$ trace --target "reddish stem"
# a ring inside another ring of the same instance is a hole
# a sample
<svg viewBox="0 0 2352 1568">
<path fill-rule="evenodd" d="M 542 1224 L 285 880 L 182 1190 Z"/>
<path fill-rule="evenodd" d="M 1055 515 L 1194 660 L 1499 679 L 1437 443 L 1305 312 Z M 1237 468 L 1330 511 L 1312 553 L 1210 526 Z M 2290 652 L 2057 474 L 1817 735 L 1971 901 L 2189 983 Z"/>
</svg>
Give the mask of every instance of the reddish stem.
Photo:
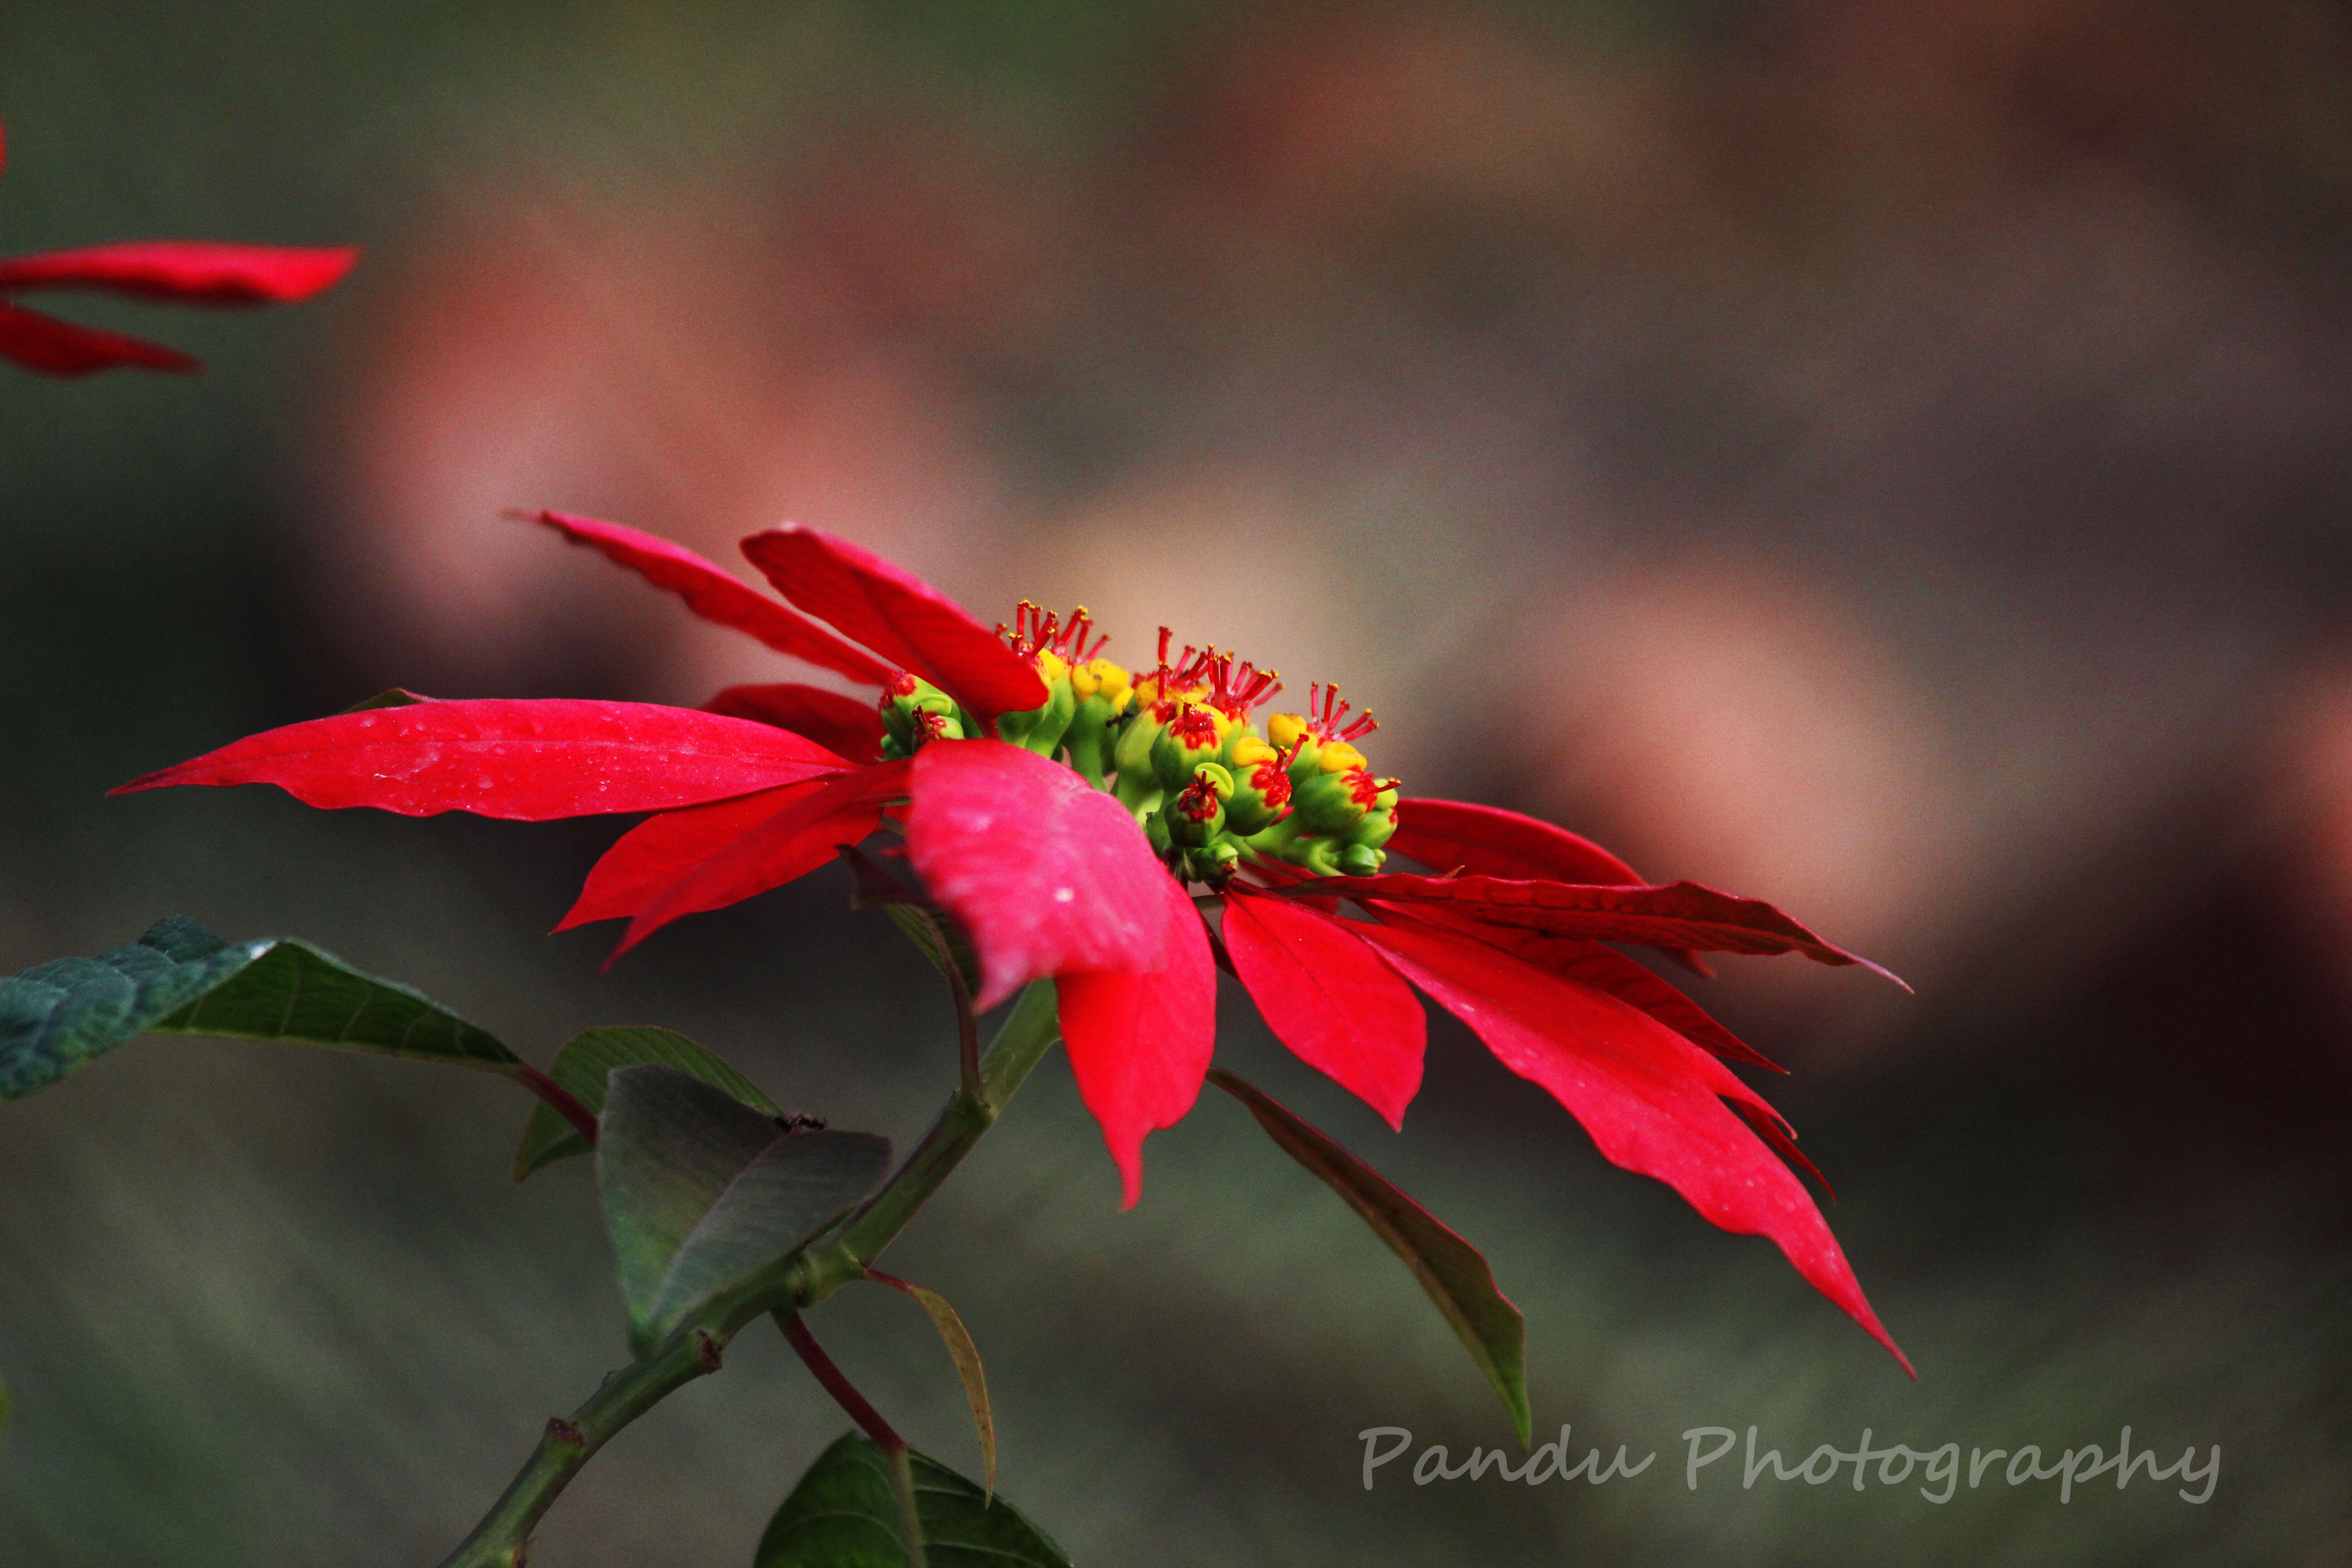
<svg viewBox="0 0 2352 1568">
<path fill-rule="evenodd" d="M 598 1142 L 599 1125 L 597 1117 L 554 1080 L 527 1064 L 519 1064 L 514 1073 L 517 1080 L 538 1096 L 582 1134 L 593 1147 Z"/>
<path fill-rule="evenodd" d="M 907 1448 L 905 1442 L 856 1389 L 815 1341 L 797 1313 L 779 1311 L 775 1315 L 783 1336 L 822 1385 L 877 1446 L 895 1458 Z"/>
</svg>

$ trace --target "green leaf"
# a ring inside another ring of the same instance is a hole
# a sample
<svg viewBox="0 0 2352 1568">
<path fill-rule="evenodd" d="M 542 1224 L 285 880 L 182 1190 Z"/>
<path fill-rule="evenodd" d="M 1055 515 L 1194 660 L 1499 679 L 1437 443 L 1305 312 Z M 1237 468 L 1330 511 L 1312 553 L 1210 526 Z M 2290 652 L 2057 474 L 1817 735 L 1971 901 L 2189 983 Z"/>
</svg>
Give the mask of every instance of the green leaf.
<svg viewBox="0 0 2352 1568">
<path fill-rule="evenodd" d="M 409 987 L 360 973 L 334 956 L 294 938 L 254 942 L 254 960 L 236 974 L 149 1027 L 154 1031 L 271 1040 L 448 1063 L 512 1075 L 524 1064 L 494 1037 Z"/>
<path fill-rule="evenodd" d="M 588 1029 L 566 1044 L 548 1070 L 549 1076 L 592 1113 L 602 1113 L 609 1073 L 619 1068 L 649 1064 L 676 1068 L 721 1089 L 750 1107 L 770 1116 L 781 1113 L 778 1106 L 751 1080 L 715 1054 L 681 1034 L 655 1026 L 610 1026 Z M 533 1110 L 515 1158 L 514 1177 L 518 1183 L 554 1162 L 592 1152 L 590 1141 L 544 1101 Z"/>
<path fill-rule="evenodd" d="M 926 1311 L 944 1342 L 962 1384 L 971 1411 L 983 1458 L 986 1494 L 992 1498 L 997 1458 L 992 1415 L 982 1364 L 973 1340 L 951 1305 L 943 1297 L 900 1279 L 869 1269 L 867 1278 L 909 1296 Z"/>
<path fill-rule="evenodd" d="M 869 1439 L 853 1432 L 837 1440 L 820 1457 L 774 1515 L 758 1547 L 754 1568 L 907 1568 L 908 1560 L 887 1454 Z M 1071 1568 L 1060 1548 L 1003 1500 L 990 1497 L 977 1485 L 919 1451 L 908 1450 L 928 1568 Z"/>
<path fill-rule="evenodd" d="M 962 984 L 964 996 L 977 995 L 981 983 L 979 963 L 971 942 L 955 921 L 929 900 L 895 879 L 878 861 L 855 846 L 845 846 L 838 851 L 854 874 L 852 909 L 879 908 L 945 979 Z"/>
<path fill-rule="evenodd" d="M 789 1130 L 712 1084 L 669 1066 L 640 1065 L 611 1072 L 598 1148 L 599 1182 L 616 1253 L 633 1351 L 643 1355 L 710 1297 L 789 1256 L 874 1188 L 889 1163 L 889 1140 L 869 1133 Z"/>
<path fill-rule="evenodd" d="M 355 702 L 342 711 L 348 713 L 395 708 L 427 703 L 436 700 L 396 687 Z"/>
<path fill-rule="evenodd" d="M 1212 1068 L 1208 1079 L 1241 1101 L 1279 1147 L 1340 1194 L 1413 1273 L 1505 1403 L 1523 1447 L 1530 1441 L 1530 1419 L 1524 1381 L 1524 1318 L 1498 1289 L 1488 1264 L 1477 1249 L 1381 1175 L 1255 1087 L 1228 1072 Z"/>
<path fill-rule="evenodd" d="M 68 957 L 40 964 L 0 982 L 0 1099 L 16 1099 L 46 1087 L 87 1061 L 134 1037 L 253 963 L 270 942 L 229 944 L 182 916 L 158 922 L 137 942 L 94 958 Z"/>
<path fill-rule="evenodd" d="M 520 1076 L 525 1065 L 493 1037 L 410 988 L 364 974 L 331 954 L 295 939 L 260 939 L 230 944 L 182 916 L 161 921 L 136 942 L 94 958 L 58 959 L 0 982 L 0 1099 L 16 1098 L 47 1086 L 88 1060 L 145 1032 L 238 1037 L 425 1059 Z"/>
</svg>

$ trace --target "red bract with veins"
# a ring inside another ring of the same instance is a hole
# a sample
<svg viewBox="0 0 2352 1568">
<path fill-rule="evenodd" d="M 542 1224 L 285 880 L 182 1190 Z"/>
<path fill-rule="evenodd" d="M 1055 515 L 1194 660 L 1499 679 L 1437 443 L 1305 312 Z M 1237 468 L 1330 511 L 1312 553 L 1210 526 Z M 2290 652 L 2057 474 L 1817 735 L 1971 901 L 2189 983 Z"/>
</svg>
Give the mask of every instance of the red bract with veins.
<svg viewBox="0 0 2352 1568">
<path fill-rule="evenodd" d="M 906 858 L 976 954 L 983 1010 L 1035 979 L 1055 981 L 1070 1064 L 1133 1205 L 1139 1194 L 1143 1141 L 1189 1112 L 1212 1062 L 1219 953 L 1286 1047 L 1399 1127 L 1422 1079 L 1427 1023 L 1416 991 L 1464 1021 L 1505 1066 L 1550 1093 L 1616 1164 L 1665 1182 L 1721 1228 L 1770 1237 L 1806 1279 L 1902 1360 L 1788 1159 L 1806 1166 L 1785 1123 L 1724 1061 L 1770 1067 L 1686 996 L 1608 943 L 1643 944 L 1672 953 L 1800 954 L 1828 965 L 1865 964 L 1769 905 L 1685 882 L 1651 886 L 1608 851 L 1554 826 L 1491 806 L 1402 798 L 1358 749 L 1377 726 L 1318 682 L 1302 712 L 1253 716 L 1283 689 L 1278 678 L 1211 647 L 1175 650 L 1163 628 L 1152 667 L 1133 671 L 1105 658 L 1083 609 L 1066 623 L 1028 605 L 993 631 L 905 571 L 820 531 L 787 526 L 742 542 L 782 603 L 672 543 L 609 522 L 545 512 L 536 520 L 680 597 L 697 613 L 877 693 L 873 707 L 798 683 L 730 688 L 703 710 L 583 701 L 429 701 L 330 717 L 258 735 L 121 787 L 271 782 L 316 805 L 525 818 L 652 811 L 599 861 L 563 925 L 626 919 L 623 951 L 677 917 L 741 900 L 806 874 L 887 825 L 904 833 Z M 1391 850 L 1423 862 L 1433 875 L 1387 869 Z"/>
<path fill-rule="evenodd" d="M 14 296 L 40 289 L 87 289 L 180 303 L 240 305 L 299 301 L 325 290 L 349 272 L 360 255 L 355 247 L 286 247 L 200 241 L 124 242 L 0 260 L 0 355 L 37 372 L 68 377 L 120 366 L 183 373 L 201 370 L 200 362 L 174 349 L 115 332 L 83 326 L 16 305 Z M 5 167 L 5 138 L 0 138 L 0 167 Z"/>
</svg>

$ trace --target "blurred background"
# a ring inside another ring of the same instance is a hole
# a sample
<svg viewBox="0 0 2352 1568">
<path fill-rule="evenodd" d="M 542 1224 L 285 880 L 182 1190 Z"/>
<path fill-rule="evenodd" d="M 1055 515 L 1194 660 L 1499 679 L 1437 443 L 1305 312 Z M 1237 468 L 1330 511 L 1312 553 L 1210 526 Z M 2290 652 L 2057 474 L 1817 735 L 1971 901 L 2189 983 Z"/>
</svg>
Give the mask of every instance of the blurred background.
<svg viewBox="0 0 2352 1568">
<path fill-rule="evenodd" d="M 792 517 L 882 550 L 986 614 L 1083 599 L 1132 659 L 1162 621 L 1371 704 L 1376 766 L 1426 792 L 1535 810 L 1602 838 L 1645 869 L 1768 897 L 1915 982 L 1734 959 L 1702 999 L 1795 1074 L 1763 1085 L 1843 1194 L 1831 1220 L 1920 1379 L 1915 1386 L 1760 1241 L 1716 1233 L 1663 1187 L 1612 1170 L 1550 1102 L 1439 1021 L 1427 1088 L 1398 1138 L 1230 1012 L 1220 1055 L 1349 1143 L 1482 1246 L 1528 1320 L 1536 1426 L 1661 1456 L 1650 1476 L 1605 1487 L 1360 1486 L 1361 1427 L 1465 1447 L 1508 1438 L 1493 1399 L 1409 1278 L 1339 1204 L 1222 1100 L 1152 1141 L 1144 1204 L 1121 1216 L 1109 1163 L 1056 1061 L 888 1261 L 957 1302 L 989 1360 L 1010 1495 L 1091 1564 L 2343 1562 L 2352 1451 L 2352 16 L 2323 0 L 1358 4 L 249 0 L 210 5 L 23 0 L 0 16 L 0 252 L 163 236 L 367 246 L 362 270 L 320 302 L 258 315 L 64 300 L 62 309 L 204 355 L 207 377 L 0 378 L 0 970 L 117 945 L 173 911 L 235 936 L 292 932 L 434 994 L 540 1060 L 588 1024 L 666 1023 L 733 1058 L 787 1105 L 911 1139 L 950 1080 L 949 1007 L 884 921 L 846 915 L 836 873 L 671 929 L 604 976 L 605 929 L 542 937 L 616 827 L 312 813 L 268 790 L 100 798 L 122 778 L 398 683 L 442 695 L 600 695 L 698 703 L 722 683 L 803 674 L 499 510 L 548 505 L 628 521 L 732 562 L 735 537 Z M 526 1106 L 503 1082 L 245 1044 L 147 1041 L 0 1116 L 0 1365 L 17 1408 L 0 1451 L 0 1563 L 432 1563 L 463 1534 L 536 1437 L 625 1355 L 588 1169 L 506 1181 Z M 550 1518 L 537 1563 L 741 1563 L 796 1475 L 845 1423 L 771 1335 L 747 1331 L 729 1363 L 616 1441 Z M 1937 1509 L 1906 1489 L 1680 1484 L 1683 1428 L 1758 1426 L 1763 1445 L 2108 1446 L 2126 1422 L 2139 1446 L 2223 1448 L 2214 1496 L 1989 1485 Z M 835 1298 L 814 1324 L 915 1440 L 968 1469 L 977 1458 L 948 1361 L 919 1312 L 882 1292 Z"/>
</svg>

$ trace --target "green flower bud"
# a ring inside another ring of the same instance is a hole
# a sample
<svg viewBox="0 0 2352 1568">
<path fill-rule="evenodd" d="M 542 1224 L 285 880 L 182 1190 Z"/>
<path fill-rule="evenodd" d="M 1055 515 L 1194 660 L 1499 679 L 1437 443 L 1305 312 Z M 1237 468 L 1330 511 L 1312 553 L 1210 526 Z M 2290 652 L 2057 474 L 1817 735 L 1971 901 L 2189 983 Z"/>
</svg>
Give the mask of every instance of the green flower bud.
<svg viewBox="0 0 2352 1568">
<path fill-rule="evenodd" d="M 1383 785 L 1364 768 L 1358 767 L 1343 772 L 1321 772 L 1296 784 L 1291 799 L 1301 831 L 1317 834 L 1343 834 L 1356 826 L 1376 805 Z M 1323 750 L 1327 758 L 1340 748 L 1328 746 Z"/>
<path fill-rule="evenodd" d="M 1228 738 L 1226 765 L 1235 780 L 1235 788 L 1226 805 L 1228 831 L 1243 838 L 1264 831 L 1290 815 L 1293 786 L 1286 768 L 1290 759 L 1251 732 Z"/>
<path fill-rule="evenodd" d="M 1162 790 L 1172 794 L 1188 788 L 1202 764 L 1215 764 L 1223 745 L 1228 721 L 1213 709 L 1200 703 L 1187 703 L 1169 721 L 1152 742 L 1150 756 L 1152 777 Z"/>
<path fill-rule="evenodd" d="M 1118 735 L 1113 728 L 1127 712 L 1131 694 L 1131 678 L 1127 670 L 1107 659 L 1098 658 L 1070 668 L 1069 682 L 1077 704 L 1064 741 L 1072 765 L 1096 788 L 1102 788 L 1110 765 L 1109 751 Z"/>
<path fill-rule="evenodd" d="M 933 740 L 960 740 L 976 732 L 953 700 L 937 687 L 902 670 L 885 691 L 877 706 L 885 729 L 883 756 L 891 759 L 911 756 L 922 745 Z"/>
<path fill-rule="evenodd" d="M 997 735 L 1003 739 L 1050 758 L 1056 754 L 1076 714 L 1076 703 L 1066 663 L 1049 650 L 1034 655 L 1039 675 L 1047 684 L 1049 695 L 1046 702 L 1034 710 L 1000 715 L 997 721 Z"/>
<path fill-rule="evenodd" d="M 1164 820 L 1171 843 L 1183 848 L 1203 848 L 1214 842 L 1225 827 L 1225 803 L 1235 792 L 1232 773 L 1215 763 L 1200 763 L 1191 780 L 1157 815 L 1157 819 Z"/>
<path fill-rule="evenodd" d="M 1181 874 L 1186 879 L 1202 881 L 1221 889 L 1238 868 L 1242 849 L 1229 837 L 1221 837 L 1204 847 L 1181 849 Z"/>
</svg>

